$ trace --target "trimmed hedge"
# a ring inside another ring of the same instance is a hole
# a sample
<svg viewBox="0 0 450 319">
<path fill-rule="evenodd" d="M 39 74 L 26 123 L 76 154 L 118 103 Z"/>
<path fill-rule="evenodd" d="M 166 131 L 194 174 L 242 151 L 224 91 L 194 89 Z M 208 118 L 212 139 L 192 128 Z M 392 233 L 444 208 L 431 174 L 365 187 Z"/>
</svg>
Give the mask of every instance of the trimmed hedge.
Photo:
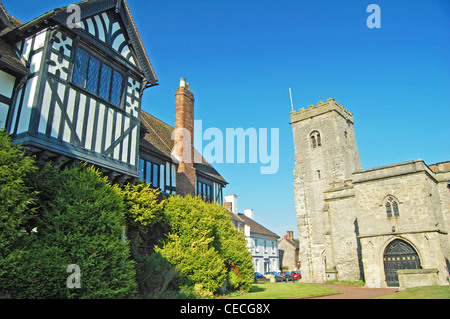
<svg viewBox="0 0 450 319">
<path fill-rule="evenodd" d="M 122 189 L 112 185 L 94 169 L 83 165 L 62 169 L 48 164 L 38 169 L 33 159 L 24 155 L 21 147 L 12 145 L 6 133 L 0 131 L 0 297 L 7 298 L 47 299 L 140 298 L 211 298 L 216 294 L 239 290 L 248 290 L 253 282 L 253 266 L 244 235 L 236 231 L 225 208 L 213 203 L 206 203 L 199 198 L 174 196 L 166 198 L 158 191 L 142 184 L 126 186 Z M 80 271 L 80 287 L 71 288 L 73 273 L 67 268 L 76 264 Z"/>
</svg>

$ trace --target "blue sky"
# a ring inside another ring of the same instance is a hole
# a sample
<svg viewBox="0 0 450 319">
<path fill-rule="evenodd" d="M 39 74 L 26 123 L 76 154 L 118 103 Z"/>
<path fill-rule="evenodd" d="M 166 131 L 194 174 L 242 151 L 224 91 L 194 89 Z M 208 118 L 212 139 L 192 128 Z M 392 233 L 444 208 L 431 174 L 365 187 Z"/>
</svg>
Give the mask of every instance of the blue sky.
<svg viewBox="0 0 450 319">
<path fill-rule="evenodd" d="M 186 77 L 196 98 L 195 119 L 203 121 L 203 128 L 216 127 L 225 132 L 225 128 L 280 128 L 280 169 L 276 175 L 260 175 L 260 164 L 220 164 L 214 165 L 230 184 L 224 194 L 238 194 L 239 210 L 254 208 L 256 220 L 282 237 L 287 230 L 296 230 L 296 223 L 293 190 L 294 147 L 289 114 L 291 110 L 289 91 L 291 86 L 296 110 L 332 97 L 354 114 L 357 143 L 364 169 L 421 158 L 428 164 L 450 160 L 450 2 L 446 0 L 369 0 L 314 0 L 277 1 L 255 0 L 202 1 L 198 0 L 128 0 L 130 8 L 161 85 L 144 92 L 143 109 L 169 124 L 174 124 L 174 94 L 181 77 Z M 51 9 L 69 4 L 74 1 L 2 0 L 10 14 L 25 22 Z M 366 24 L 367 6 L 373 2 L 381 7 L 381 29 L 369 29 Z"/>
</svg>

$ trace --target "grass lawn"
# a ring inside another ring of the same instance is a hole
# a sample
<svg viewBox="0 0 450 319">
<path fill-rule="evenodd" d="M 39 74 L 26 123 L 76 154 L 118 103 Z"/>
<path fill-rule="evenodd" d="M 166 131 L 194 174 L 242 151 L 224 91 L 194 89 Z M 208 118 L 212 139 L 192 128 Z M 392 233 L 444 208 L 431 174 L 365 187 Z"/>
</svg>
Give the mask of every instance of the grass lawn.
<svg viewBox="0 0 450 319">
<path fill-rule="evenodd" d="M 306 297 L 329 294 L 337 293 L 338 291 L 329 288 L 317 286 L 312 284 L 292 283 L 279 282 L 277 283 L 254 283 L 250 291 L 250 292 L 235 296 L 228 297 L 228 299 L 290 299 Z"/>
<path fill-rule="evenodd" d="M 377 298 L 378 299 L 450 299 L 450 286 L 433 286 L 429 287 L 420 287 L 408 289 L 403 291 L 399 291 L 398 293 Z"/>
</svg>

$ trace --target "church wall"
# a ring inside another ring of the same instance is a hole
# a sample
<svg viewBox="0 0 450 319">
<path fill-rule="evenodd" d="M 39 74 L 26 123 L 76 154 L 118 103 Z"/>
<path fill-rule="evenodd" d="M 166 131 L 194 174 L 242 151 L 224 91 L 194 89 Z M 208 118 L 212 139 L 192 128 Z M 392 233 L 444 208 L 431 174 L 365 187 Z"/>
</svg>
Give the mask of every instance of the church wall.
<svg viewBox="0 0 450 319">
<path fill-rule="evenodd" d="M 362 254 L 364 262 L 364 270 L 366 287 L 371 288 L 386 288 L 387 286 L 385 279 L 384 261 L 383 257 L 387 246 L 395 239 L 399 239 L 404 241 L 411 245 L 415 249 L 419 256 L 422 268 L 425 269 L 438 269 L 438 284 L 443 285 L 448 285 L 448 272 L 443 257 L 441 248 L 445 240 L 445 236 L 437 232 L 419 232 L 415 233 L 391 234 L 383 234 L 376 236 L 361 237 Z"/>
<path fill-rule="evenodd" d="M 443 224 L 439 225 L 443 229 L 449 234 L 450 228 L 450 168 L 450 162 L 443 162 L 445 163 L 440 163 L 429 166 L 436 174 L 436 178 L 438 181 L 437 187 L 441 204 L 442 213 L 443 219 Z M 446 235 L 448 236 L 450 242 L 450 234 Z"/>
<path fill-rule="evenodd" d="M 356 144 L 352 114 L 333 99 L 329 99 L 326 103 L 321 102 L 291 113 L 295 150 L 294 191 L 299 238 L 299 252 L 303 277 L 305 282 L 321 282 L 332 279 L 343 280 L 357 280 L 363 277 L 368 287 L 387 287 L 383 259 L 386 247 L 395 239 L 402 239 L 416 250 L 424 269 L 438 269 L 439 284 L 448 284 L 449 251 L 450 201 L 448 181 L 450 177 L 449 163 L 440 163 L 429 167 L 421 160 L 417 160 L 370 169 L 362 170 Z M 315 132 L 321 132 L 321 147 L 311 147 L 311 139 Z"/>
<path fill-rule="evenodd" d="M 386 287 L 383 257 L 386 246 L 394 239 L 403 239 L 415 248 L 421 260 L 422 268 L 427 269 L 439 269 L 439 284 L 447 284 L 448 272 L 445 261 L 445 257 L 448 244 L 447 234 L 442 232 L 438 223 L 442 223 L 441 205 L 436 181 L 422 161 L 418 160 L 370 170 L 356 174 L 354 180 L 357 212 L 360 229 L 360 236 L 366 286 L 374 288 Z M 399 202 L 399 216 L 388 217 L 385 205 L 387 195 L 393 195 Z"/>
<path fill-rule="evenodd" d="M 295 155 L 296 166 L 294 170 L 294 191 L 298 225 L 300 252 L 300 260 L 302 264 L 302 275 L 305 281 L 320 282 L 326 281 L 325 270 L 334 269 L 332 242 L 330 228 L 330 220 L 328 214 L 324 212 L 326 208 L 323 194 L 330 189 L 330 183 L 337 182 L 343 182 L 351 177 L 352 173 L 361 167 L 356 145 L 352 115 L 333 99 L 329 99 L 326 103 L 320 101 L 317 107 L 313 105 L 299 111 L 291 113 L 294 137 Z M 316 140 L 316 147 L 313 147 L 311 137 L 316 132 L 320 134 L 320 143 Z M 346 211 L 352 215 L 352 211 Z"/>
<path fill-rule="evenodd" d="M 366 235 L 397 232 L 414 232 L 428 230 L 436 230 L 435 224 L 442 221 L 440 202 L 435 180 L 429 176 L 423 161 L 412 161 L 377 169 L 377 172 L 370 170 L 355 174 L 354 182 L 361 235 Z M 393 196 L 398 202 L 399 216 L 388 217 L 385 204 L 387 196 Z"/>
<path fill-rule="evenodd" d="M 355 202 L 354 189 L 350 185 L 345 187 L 328 191 L 325 195 L 327 206 L 327 211 L 323 213 L 328 217 L 328 228 L 326 234 L 329 243 L 330 251 L 327 255 L 332 255 L 332 260 L 326 264 L 328 269 L 332 267 L 337 270 L 337 279 L 340 281 L 355 281 L 363 278 L 362 265 L 360 262 L 360 245 L 357 237 L 359 233 L 359 227 L 354 208 Z"/>
</svg>

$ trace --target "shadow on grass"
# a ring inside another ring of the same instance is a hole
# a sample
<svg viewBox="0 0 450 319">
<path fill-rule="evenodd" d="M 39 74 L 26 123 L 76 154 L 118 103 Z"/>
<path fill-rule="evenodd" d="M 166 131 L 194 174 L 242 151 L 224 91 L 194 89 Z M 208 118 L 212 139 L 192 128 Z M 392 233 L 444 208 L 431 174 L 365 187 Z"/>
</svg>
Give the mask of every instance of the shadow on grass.
<svg viewBox="0 0 450 319">
<path fill-rule="evenodd" d="M 254 284 L 253 284 L 249 292 L 249 293 L 262 292 L 266 290 L 266 288 L 263 288 L 262 285 Z"/>
</svg>

